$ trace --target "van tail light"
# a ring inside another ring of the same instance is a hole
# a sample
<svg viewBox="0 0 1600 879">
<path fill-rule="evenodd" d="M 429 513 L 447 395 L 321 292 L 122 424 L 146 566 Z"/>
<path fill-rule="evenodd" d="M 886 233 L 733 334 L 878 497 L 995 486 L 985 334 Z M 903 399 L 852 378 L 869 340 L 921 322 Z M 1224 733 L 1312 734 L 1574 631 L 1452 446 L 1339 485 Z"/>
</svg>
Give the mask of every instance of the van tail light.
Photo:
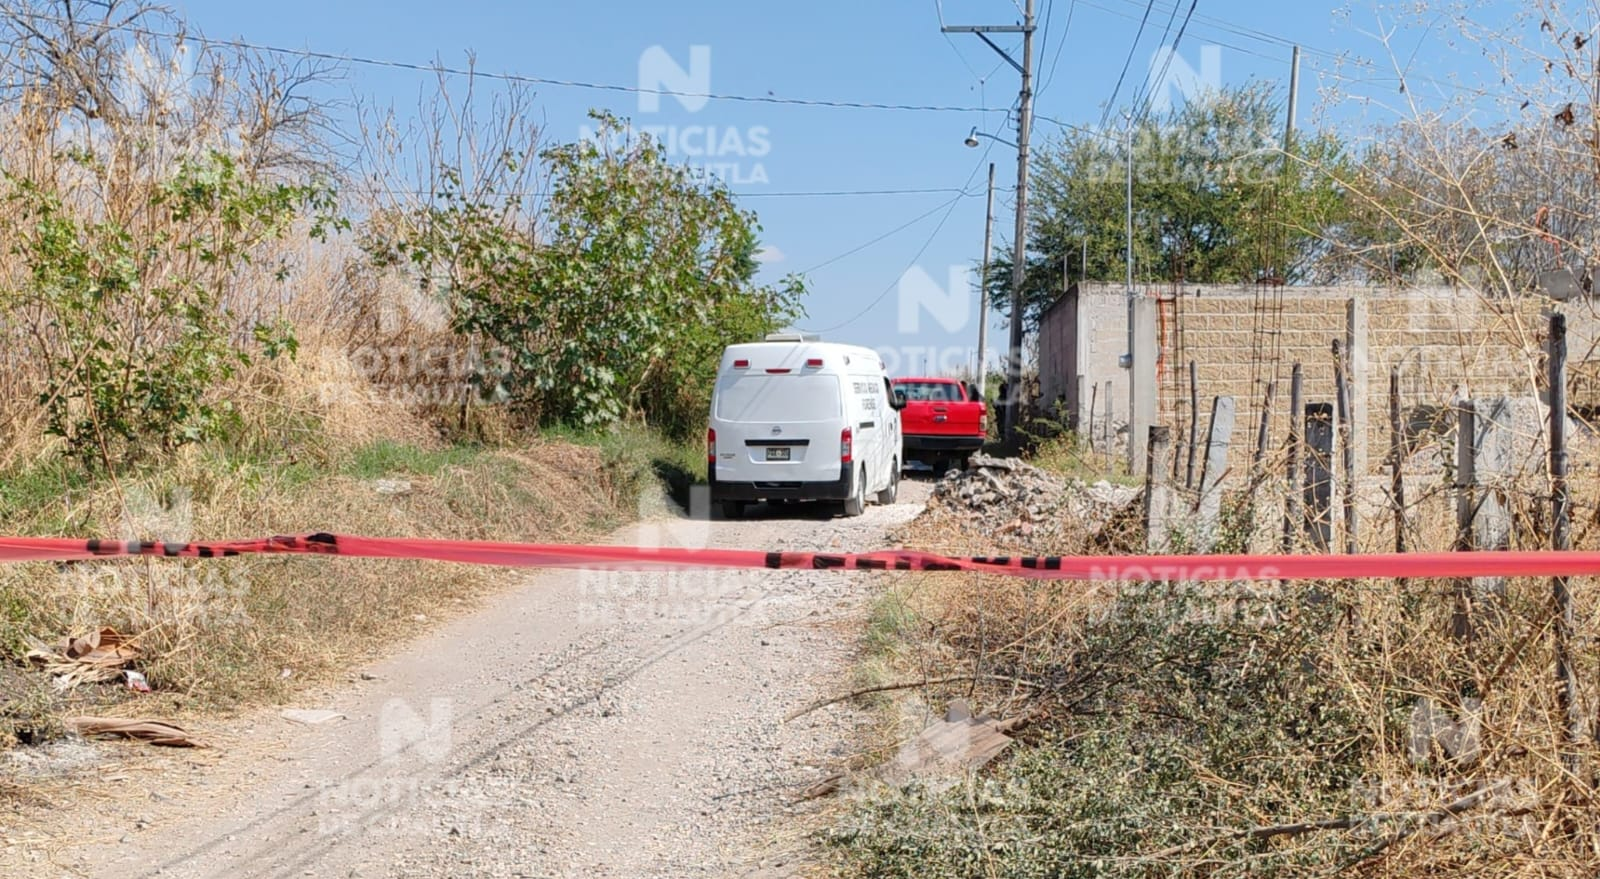
<svg viewBox="0 0 1600 879">
<path fill-rule="evenodd" d="M 853 453 L 852 430 L 847 427 L 842 430 L 841 436 L 840 455 L 841 463 L 851 463 L 853 460 Z"/>
<path fill-rule="evenodd" d="M 791 372 L 791 370 L 787 368 L 769 368 L 765 371 L 770 374 L 787 374 Z"/>
<path fill-rule="evenodd" d="M 820 357 L 806 360 L 806 366 L 809 368 L 819 368 L 824 365 L 824 361 Z"/>
<path fill-rule="evenodd" d="M 734 361 L 733 368 L 740 369 L 748 368 L 750 364 L 748 359 L 739 359 Z"/>
<path fill-rule="evenodd" d="M 715 430 L 708 428 L 706 442 L 707 464 L 714 465 L 716 458 L 716 437 Z"/>
</svg>

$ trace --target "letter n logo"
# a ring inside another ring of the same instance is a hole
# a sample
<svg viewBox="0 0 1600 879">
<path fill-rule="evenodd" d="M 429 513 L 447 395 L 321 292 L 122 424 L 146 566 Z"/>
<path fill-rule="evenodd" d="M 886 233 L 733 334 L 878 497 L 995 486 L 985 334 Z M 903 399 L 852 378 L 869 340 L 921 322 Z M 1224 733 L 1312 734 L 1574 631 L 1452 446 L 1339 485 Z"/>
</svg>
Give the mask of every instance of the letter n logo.
<svg viewBox="0 0 1600 879">
<path fill-rule="evenodd" d="M 416 752 L 425 762 L 436 763 L 445 759 L 451 748 L 453 706 L 452 699 L 441 697 L 431 700 L 430 716 L 426 721 L 414 711 L 409 703 L 402 699 L 389 699 L 380 710 L 379 726 L 381 759 L 386 762 L 397 762 L 410 752 Z"/>
<path fill-rule="evenodd" d="M 1187 104 L 1209 92 L 1214 94 L 1221 89 L 1221 47 L 1207 44 L 1201 48 L 1201 69 L 1197 72 L 1172 46 L 1161 46 L 1150 61 L 1150 76 L 1161 76 L 1160 81 L 1154 83 L 1151 100 L 1153 112 L 1167 113 L 1172 107 L 1171 93 L 1175 88 Z"/>
<path fill-rule="evenodd" d="M 969 268 L 957 265 L 949 268 L 947 287 L 943 287 L 920 267 L 913 267 L 901 276 L 898 286 L 898 331 L 913 334 L 920 332 L 921 311 L 927 310 L 947 332 L 953 333 L 964 329 L 970 317 L 972 279 L 973 273 Z"/>
<path fill-rule="evenodd" d="M 659 112 L 661 93 L 670 93 L 687 112 L 697 112 L 705 107 L 710 90 L 711 54 L 709 45 L 694 45 L 690 47 L 690 62 L 687 71 L 662 47 L 658 45 L 646 49 L 639 58 L 638 72 L 639 88 L 639 108 L 641 112 Z"/>
</svg>

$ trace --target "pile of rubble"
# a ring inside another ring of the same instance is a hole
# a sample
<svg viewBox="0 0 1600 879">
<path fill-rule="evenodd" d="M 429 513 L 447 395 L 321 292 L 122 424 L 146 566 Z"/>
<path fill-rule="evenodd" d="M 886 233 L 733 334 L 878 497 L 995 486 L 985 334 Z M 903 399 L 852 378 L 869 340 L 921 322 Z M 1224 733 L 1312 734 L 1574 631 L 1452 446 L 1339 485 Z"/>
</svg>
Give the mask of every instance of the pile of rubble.
<svg viewBox="0 0 1600 879">
<path fill-rule="evenodd" d="M 1092 532 L 1123 515 L 1138 498 L 1140 490 L 1103 481 L 1092 484 L 1066 479 L 1021 461 L 974 454 L 967 469 L 950 471 L 935 487 L 930 505 L 957 513 L 970 522 L 972 529 L 986 533 L 1029 535 L 1056 532 L 1066 527 Z"/>
</svg>

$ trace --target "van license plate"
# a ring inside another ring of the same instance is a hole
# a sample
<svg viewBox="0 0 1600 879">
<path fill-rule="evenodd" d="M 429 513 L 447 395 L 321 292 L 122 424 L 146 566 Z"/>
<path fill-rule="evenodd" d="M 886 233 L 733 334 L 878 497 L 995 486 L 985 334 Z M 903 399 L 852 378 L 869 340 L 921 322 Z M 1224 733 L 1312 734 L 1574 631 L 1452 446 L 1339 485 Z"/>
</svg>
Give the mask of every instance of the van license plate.
<svg viewBox="0 0 1600 879">
<path fill-rule="evenodd" d="M 766 450 L 766 460 L 771 461 L 789 461 L 791 452 L 790 448 L 784 447 L 768 447 Z"/>
</svg>

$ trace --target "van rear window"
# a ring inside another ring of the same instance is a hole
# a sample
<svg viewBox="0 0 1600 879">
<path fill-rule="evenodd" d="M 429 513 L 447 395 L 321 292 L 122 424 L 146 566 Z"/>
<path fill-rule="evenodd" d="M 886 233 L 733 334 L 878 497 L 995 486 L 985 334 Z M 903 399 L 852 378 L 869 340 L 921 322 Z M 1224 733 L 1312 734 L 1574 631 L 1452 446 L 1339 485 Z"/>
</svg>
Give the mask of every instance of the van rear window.
<svg viewBox="0 0 1600 879">
<path fill-rule="evenodd" d="M 717 390 L 716 417 L 729 422 L 806 422 L 836 420 L 842 415 L 838 377 L 829 375 L 751 375 L 725 377 Z"/>
</svg>

